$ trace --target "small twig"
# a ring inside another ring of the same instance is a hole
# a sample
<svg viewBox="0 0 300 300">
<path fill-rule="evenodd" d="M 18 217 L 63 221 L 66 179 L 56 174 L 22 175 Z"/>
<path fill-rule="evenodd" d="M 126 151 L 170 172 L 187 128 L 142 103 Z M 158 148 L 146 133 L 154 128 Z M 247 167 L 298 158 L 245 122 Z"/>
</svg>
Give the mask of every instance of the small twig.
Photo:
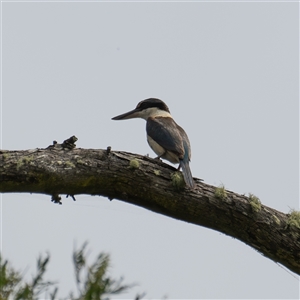
<svg viewBox="0 0 300 300">
<path fill-rule="evenodd" d="M 66 197 L 67 199 L 69 196 L 74 200 L 72 201 L 76 201 L 75 196 L 71 194 L 67 194 Z"/>
<path fill-rule="evenodd" d="M 62 205 L 61 198 L 59 195 L 60 194 L 56 194 L 56 193 L 52 195 L 51 200 L 53 202 L 57 204 L 58 204 Z"/>
<path fill-rule="evenodd" d="M 108 146 L 106 150 L 106 154 L 109 155 L 111 152 L 111 146 Z"/>
<path fill-rule="evenodd" d="M 73 136 L 68 139 L 64 140 L 63 144 L 62 142 L 62 146 L 63 148 L 74 149 L 76 146 L 75 142 L 79 139 L 77 137 L 73 135 Z"/>
<path fill-rule="evenodd" d="M 55 140 L 54 139 L 53 144 L 48 146 L 47 149 L 69 149 L 71 150 L 75 148 L 76 146 L 75 142 L 79 139 L 77 137 L 73 135 L 73 136 L 63 141 L 64 142 L 60 144 Z"/>
</svg>

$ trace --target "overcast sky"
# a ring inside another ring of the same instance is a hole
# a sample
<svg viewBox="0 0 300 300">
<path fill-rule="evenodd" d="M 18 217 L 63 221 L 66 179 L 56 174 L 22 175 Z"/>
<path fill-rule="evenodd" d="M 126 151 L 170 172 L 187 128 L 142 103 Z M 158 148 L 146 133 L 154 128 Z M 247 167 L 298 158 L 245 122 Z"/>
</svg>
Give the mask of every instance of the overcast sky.
<svg viewBox="0 0 300 300">
<path fill-rule="evenodd" d="M 151 97 L 160 98 L 167 103 L 175 120 L 184 128 L 189 136 L 192 148 L 191 167 L 194 177 L 203 178 L 206 183 L 216 185 L 224 184 L 227 189 L 242 194 L 253 193 L 261 199 L 262 203 L 285 213 L 299 208 L 299 4 L 295 2 L 238 2 L 159 3 L 67 2 L 2 2 L 2 83 L 1 148 L 11 150 L 47 147 L 54 140 L 61 142 L 72 135 L 78 136 L 77 147 L 104 149 L 109 145 L 113 149 L 155 156 L 146 141 L 144 120 L 112 121 L 112 117 L 134 108 L 139 101 Z M 52 255 L 47 279 L 60 281 L 60 296 L 66 296 L 74 286 L 71 256 L 74 244 L 80 245 L 88 240 L 92 259 L 101 251 L 110 252 L 112 261 L 111 275 L 116 278 L 125 276 L 125 283 L 139 283 L 136 287 L 119 298 L 132 298 L 138 293 L 147 292 L 146 298 L 243 299 L 299 299 L 299 278 L 243 243 L 218 232 L 172 219 L 116 200 L 110 202 L 106 197 L 76 196 L 77 202 L 63 198 L 63 205 L 54 205 L 47 195 L 3 194 L 2 199 L 2 252 L 18 270 L 28 269 L 27 277 L 34 273 L 37 255 L 49 251 Z"/>
</svg>

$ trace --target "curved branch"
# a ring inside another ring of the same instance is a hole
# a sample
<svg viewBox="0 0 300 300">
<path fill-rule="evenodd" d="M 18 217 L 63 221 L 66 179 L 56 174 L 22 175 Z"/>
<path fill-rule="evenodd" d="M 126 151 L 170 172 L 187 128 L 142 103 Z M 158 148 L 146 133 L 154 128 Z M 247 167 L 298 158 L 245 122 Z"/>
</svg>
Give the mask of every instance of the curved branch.
<svg viewBox="0 0 300 300">
<path fill-rule="evenodd" d="M 173 218 L 210 228 L 239 239 L 274 261 L 282 264 L 295 273 L 300 274 L 300 220 L 291 221 L 292 215 L 283 213 L 261 204 L 258 198 L 252 196 L 248 197 L 203 183 L 199 179 L 195 179 L 196 188 L 192 190 L 184 187 L 181 174 L 176 173 L 176 169 L 155 159 L 130 153 L 108 150 L 76 149 L 69 147 L 58 147 L 54 145 L 44 149 L 37 149 L 21 151 L 0 151 L 0 193 L 24 192 L 49 194 L 55 202 L 60 202 L 59 194 L 75 195 L 80 194 L 101 195 L 111 199 L 115 198 L 153 211 Z"/>
</svg>

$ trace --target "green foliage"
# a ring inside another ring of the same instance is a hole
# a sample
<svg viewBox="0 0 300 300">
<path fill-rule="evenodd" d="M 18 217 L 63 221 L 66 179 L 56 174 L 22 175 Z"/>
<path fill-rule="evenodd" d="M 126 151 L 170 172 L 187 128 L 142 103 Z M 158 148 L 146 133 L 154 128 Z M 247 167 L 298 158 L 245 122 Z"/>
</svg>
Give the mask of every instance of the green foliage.
<svg viewBox="0 0 300 300">
<path fill-rule="evenodd" d="M 122 285 L 123 279 L 115 280 L 109 277 L 107 273 L 110 264 L 109 255 L 104 253 L 100 253 L 93 264 L 89 265 L 87 263 L 87 256 L 86 251 L 87 243 L 84 243 L 82 247 L 78 250 L 74 250 L 73 255 L 73 260 L 75 272 L 75 278 L 78 291 L 78 296 L 76 296 L 71 292 L 69 297 L 64 299 L 79 300 L 105 300 L 110 299 L 109 296 L 122 293 L 128 290 L 133 285 Z M 19 300 L 29 300 L 42 299 L 44 298 L 54 300 L 56 297 L 58 290 L 57 283 L 43 280 L 50 258 L 48 253 L 45 258 L 40 256 L 37 260 L 37 270 L 35 275 L 30 282 L 26 282 L 25 280 L 19 272 L 14 270 L 7 261 L 4 261 L 0 253 L 0 300 L 8 299 Z"/>
<path fill-rule="evenodd" d="M 289 214 L 288 222 L 287 222 L 289 226 L 298 228 L 299 230 L 300 228 L 300 211 L 292 210 L 291 211 Z"/>
<path fill-rule="evenodd" d="M 123 280 L 122 278 L 118 280 L 114 280 L 106 275 L 110 262 L 109 255 L 104 253 L 100 253 L 97 257 L 94 263 L 90 266 L 87 265 L 86 258 L 87 258 L 86 249 L 87 243 L 84 243 L 81 249 L 77 251 L 75 250 L 73 254 L 73 260 L 75 271 L 75 276 L 77 288 L 79 292 L 79 298 L 74 298 L 72 294 L 70 295 L 71 299 L 81 300 L 86 299 L 90 300 L 103 299 L 110 299 L 106 296 L 123 293 L 133 286 L 125 285 L 121 284 Z"/>
<path fill-rule="evenodd" d="M 132 169 L 138 169 L 140 166 L 139 161 L 136 159 L 132 159 L 131 161 L 130 159 L 129 167 Z"/>
<path fill-rule="evenodd" d="M 0 253 L 0 299 L 8 299 L 13 293 L 14 289 L 18 286 L 21 281 L 21 277 L 19 273 L 15 271 L 9 266 L 8 261 L 4 261 Z"/>
<path fill-rule="evenodd" d="M 19 300 L 28 299 L 32 300 L 36 299 L 40 299 L 39 295 L 43 293 L 48 293 L 49 287 L 53 287 L 56 283 L 44 281 L 43 277 L 46 271 L 46 267 L 49 261 L 50 257 L 48 254 L 44 259 L 40 256 L 37 261 L 37 274 L 33 277 L 31 282 L 24 282 L 22 277 L 20 273 L 14 270 L 10 265 L 7 260 L 3 261 L 2 255 L 0 253 L 0 299 L 12 299 Z M 55 288 L 49 293 L 50 299 L 54 299 L 57 292 L 57 288 Z"/>
<path fill-rule="evenodd" d="M 225 199 L 227 197 L 227 193 L 223 184 L 220 185 L 220 186 L 215 189 L 215 197 L 221 199 Z"/>
<path fill-rule="evenodd" d="M 182 174 L 182 173 L 177 171 L 171 174 L 172 183 L 173 187 L 177 190 L 182 190 L 185 186 L 186 185 Z"/>
<path fill-rule="evenodd" d="M 261 202 L 259 198 L 253 194 L 249 193 L 249 199 L 251 207 L 254 212 L 259 212 L 261 209 Z"/>
<path fill-rule="evenodd" d="M 159 171 L 161 170 L 154 170 L 154 174 L 157 176 L 159 176 L 161 172 Z"/>
</svg>

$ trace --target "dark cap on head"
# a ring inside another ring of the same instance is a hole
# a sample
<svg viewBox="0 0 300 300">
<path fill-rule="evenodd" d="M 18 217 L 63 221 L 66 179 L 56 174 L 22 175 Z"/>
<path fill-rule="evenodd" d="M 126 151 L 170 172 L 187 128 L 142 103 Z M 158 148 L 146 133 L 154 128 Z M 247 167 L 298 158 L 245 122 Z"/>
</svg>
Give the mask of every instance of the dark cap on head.
<svg viewBox="0 0 300 300">
<path fill-rule="evenodd" d="M 153 107 L 156 107 L 160 109 L 170 113 L 168 106 L 161 100 L 156 98 L 148 98 L 138 103 L 138 106 L 137 104 L 136 109 L 142 110 Z"/>
</svg>

